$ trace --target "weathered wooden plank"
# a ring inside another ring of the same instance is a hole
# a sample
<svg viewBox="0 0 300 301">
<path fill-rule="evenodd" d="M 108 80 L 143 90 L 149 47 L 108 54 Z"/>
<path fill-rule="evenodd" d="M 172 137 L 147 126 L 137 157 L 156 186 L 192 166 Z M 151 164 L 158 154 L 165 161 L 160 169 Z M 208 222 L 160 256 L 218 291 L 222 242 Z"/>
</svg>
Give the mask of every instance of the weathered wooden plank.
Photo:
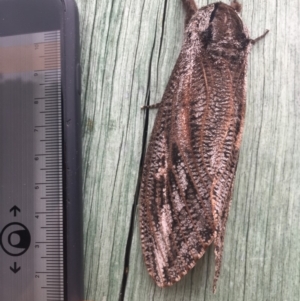
<svg viewBox="0 0 300 301">
<path fill-rule="evenodd" d="M 125 252 L 138 173 L 142 146 L 142 136 L 144 124 L 144 114 L 140 109 L 145 100 L 147 94 L 149 67 L 152 50 L 149 46 L 155 35 L 156 15 L 155 10 L 158 4 L 128 1 L 95 1 L 83 2 L 78 1 L 80 12 L 81 26 L 83 78 L 83 119 L 84 189 L 85 209 L 84 213 L 85 253 L 85 263 L 86 269 L 85 278 L 87 299 L 94 300 L 117 300 L 120 292 L 123 274 Z"/>
<path fill-rule="evenodd" d="M 270 29 L 269 35 L 252 49 L 249 62 L 247 109 L 245 131 L 236 180 L 234 198 L 227 229 L 223 262 L 217 294 L 212 295 L 213 255 L 210 251 L 184 279 L 170 288 L 162 289 L 156 287 L 146 272 L 142 258 L 136 215 L 130 253 L 129 272 L 124 295 L 124 300 L 251 300 L 300 301 L 299 239 L 300 229 L 300 186 L 300 153 L 300 95 L 300 46 L 298 31 L 300 27 L 299 12 L 300 1 L 244 0 L 242 16 L 254 38 L 263 33 L 266 28 Z M 135 198 L 142 147 L 146 113 L 139 109 L 148 100 L 152 103 L 159 102 L 181 47 L 184 18 L 184 12 L 180 0 L 149 0 L 137 1 L 125 0 L 89 1 L 77 0 L 80 11 L 83 77 L 82 113 L 83 119 L 84 183 L 85 282 L 86 300 L 118 300 L 121 290 L 132 209 Z M 150 111 L 148 136 L 156 113 Z M 199 7 L 215 1 L 198 1 Z"/>
</svg>

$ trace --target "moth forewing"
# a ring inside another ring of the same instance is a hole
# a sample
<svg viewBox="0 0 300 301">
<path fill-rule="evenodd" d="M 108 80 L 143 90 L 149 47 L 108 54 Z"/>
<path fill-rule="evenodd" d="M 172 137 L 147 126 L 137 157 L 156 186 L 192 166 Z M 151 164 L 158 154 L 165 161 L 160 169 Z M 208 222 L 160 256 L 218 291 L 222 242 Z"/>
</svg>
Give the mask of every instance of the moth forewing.
<svg viewBox="0 0 300 301">
<path fill-rule="evenodd" d="M 146 155 L 142 176 L 140 195 L 140 226 L 143 255 L 149 273 L 159 287 L 169 286 L 180 280 L 196 263 L 197 259 L 202 257 L 209 245 L 215 244 L 215 267 L 214 292 L 220 271 L 225 231 L 232 194 L 245 115 L 245 98 L 246 94 L 245 83 L 248 52 L 253 41 L 249 37 L 248 31 L 237 12 L 241 7 L 235 0 L 231 6 L 218 2 L 195 11 L 196 5 L 193 0 L 182 0 L 188 12 L 184 43 L 178 59 L 160 104 Z"/>
</svg>

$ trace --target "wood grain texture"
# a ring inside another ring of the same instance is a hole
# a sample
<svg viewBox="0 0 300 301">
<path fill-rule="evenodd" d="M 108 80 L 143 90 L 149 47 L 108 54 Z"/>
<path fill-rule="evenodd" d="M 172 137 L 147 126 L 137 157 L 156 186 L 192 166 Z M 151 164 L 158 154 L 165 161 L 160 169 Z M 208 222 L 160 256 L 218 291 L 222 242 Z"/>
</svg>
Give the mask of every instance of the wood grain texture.
<svg viewBox="0 0 300 301">
<path fill-rule="evenodd" d="M 249 59 L 246 122 L 235 185 L 234 196 L 227 226 L 222 268 L 216 295 L 212 295 L 213 253 L 209 252 L 182 281 L 169 288 L 159 289 L 149 276 L 143 262 L 135 209 L 134 213 L 133 238 L 129 238 L 133 206 L 135 202 L 144 134 L 148 137 L 156 114 L 155 110 L 149 112 L 149 121 L 146 113 L 139 108 L 147 102 L 155 103 L 160 101 L 181 47 L 185 18 L 181 0 L 143 0 L 139 1 L 125 0 L 76 0 L 80 11 L 83 79 L 82 109 L 83 123 L 83 141 L 85 265 L 85 298 L 92 301 L 117 300 L 198 300 L 300 301 L 300 239 L 300 151 L 300 42 L 298 33 L 300 26 L 300 0 L 271 1 L 244 0 L 241 15 L 253 38 L 263 33 L 266 28 L 270 29 L 268 36 L 253 47 Z M 126 286 L 122 289 L 126 252 L 129 260 L 129 270 Z M 199 7 L 215 1 L 196 1 Z M 146 124 L 148 131 L 143 131 Z"/>
</svg>

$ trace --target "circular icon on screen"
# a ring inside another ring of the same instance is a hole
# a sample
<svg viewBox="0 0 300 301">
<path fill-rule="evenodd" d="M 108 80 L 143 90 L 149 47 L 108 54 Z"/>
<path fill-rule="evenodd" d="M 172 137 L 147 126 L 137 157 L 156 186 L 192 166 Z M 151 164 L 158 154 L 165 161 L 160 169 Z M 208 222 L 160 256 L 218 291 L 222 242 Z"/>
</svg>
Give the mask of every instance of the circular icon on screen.
<svg viewBox="0 0 300 301">
<path fill-rule="evenodd" d="M 13 223 L 7 224 L 3 229 L 0 235 L 0 244 L 5 253 L 12 256 L 19 256 L 23 254 L 27 251 L 29 247 L 31 242 L 31 238 L 29 230 L 24 225 L 20 223 L 15 222 Z"/>
</svg>

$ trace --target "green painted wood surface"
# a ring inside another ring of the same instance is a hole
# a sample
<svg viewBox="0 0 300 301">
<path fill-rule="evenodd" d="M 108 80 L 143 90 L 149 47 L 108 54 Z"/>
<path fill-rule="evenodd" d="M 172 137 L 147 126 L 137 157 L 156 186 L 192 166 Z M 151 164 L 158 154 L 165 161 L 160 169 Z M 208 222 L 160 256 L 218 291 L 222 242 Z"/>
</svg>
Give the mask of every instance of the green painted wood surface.
<svg viewBox="0 0 300 301">
<path fill-rule="evenodd" d="M 182 281 L 170 288 L 162 289 L 155 286 L 146 271 L 142 258 L 136 213 L 137 185 L 144 138 L 151 130 L 156 111 L 149 112 L 148 132 L 145 131 L 147 113 L 139 109 L 148 100 L 152 103 L 159 102 L 181 47 L 184 22 L 184 11 L 180 0 L 77 0 L 80 14 L 83 76 L 82 102 L 83 136 L 85 294 L 87 300 L 95 301 L 122 300 L 170 300 L 291 301 L 300 301 L 300 71 L 299 13 L 300 9 L 300 0 L 278 1 L 243 0 L 242 17 L 254 38 L 263 33 L 266 28 L 270 29 L 268 36 L 254 47 L 249 58 L 247 110 L 245 130 L 236 180 L 233 203 L 228 221 L 222 270 L 216 295 L 212 295 L 213 255 L 210 251 Z M 127 284 L 122 288 L 126 255 L 128 260 Z M 200 7 L 214 1 L 197 0 Z M 130 230 L 132 216 L 134 221 L 132 234 Z"/>
</svg>

